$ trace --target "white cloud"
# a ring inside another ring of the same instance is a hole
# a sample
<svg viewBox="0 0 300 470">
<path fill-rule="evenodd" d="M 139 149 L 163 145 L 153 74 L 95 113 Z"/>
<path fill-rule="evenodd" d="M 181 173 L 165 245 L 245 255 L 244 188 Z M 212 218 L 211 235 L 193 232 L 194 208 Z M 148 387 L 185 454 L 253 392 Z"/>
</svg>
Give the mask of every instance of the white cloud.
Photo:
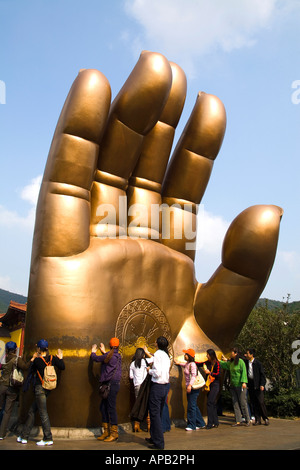
<svg viewBox="0 0 300 470">
<path fill-rule="evenodd" d="M 203 253 L 220 256 L 223 242 L 226 233 L 230 224 L 220 216 L 215 215 L 205 211 L 203 205 L 199 206 L 197 221 L 197 251 L 199 251 L 201 256 L 202 252 Z"/>
<path fill-rule="evenodd" d="M 223 242 L 230 223 L 225 220 L 221 216 L 215 215 L 204 210 L 204 206 L 200 205 L 198 212 L 197 223 L 197 241 L 196 246 L 195 269 L 196 277 L 199 282 L 206 282 L 212 275 L 221 263 L 221 255 Z"/>
<path fill-rule="evenodd" d="M 9 276 L 0 276 L 0 283 L 1 289 L 7 290 L 10 291 L 11 287 L 11 280 Z"/>
<path fill-rule="evenodd" d="M 42 178 L 42 176 L 38 176 L 32 179 L 31 182 L 20 191 L 20 197 L 24 200 L 28 202 L 31 206 L 28 210 L 25 215 L 20 215 L 18 212 L 9 210 L 2 205 L 0 205 L 0 226 L 5 227 L 15 227 L 32 230 L 34 226 L 35 214 L 36 205 L 40 186 Z"/>
<path fill-rule="evenodd" d="M 16 211 L 11 211 L 0 205 L 0 226 L 5 227 L 14 227 L 14 226 L 19 228 L 30 228 L 33 226 L 34 218 L 34 210 L 30 209 L 25 216 L 23 216 L 19 215 Z"/>
<path fill-rule="evenodd" d="M 0 228 L 1 262 L 0 287 L 11 292 L 27 295 L 31 245 L 35 219 L 36 205 L 42 177 L 38 176 L 30 181 L 28 185 L 17 191 L 19 198 L 16 205 L 19 208 L 15 211 L 9 209 L 3 205 L 0 205 Z"/>
<path fill-rule="evenodd" d="M 40 175 L 32 179 L 29 185 L 25 186 L 21 192 L 21 198 L 27 201 L 31 204 L 35 206 L 36 206 L 37 201 L 41 184 L 42 180 L 42 175 Z"/>
<path fill-rule="evenodd" d="M 140 50 L 143 43 L 151 43 L 152 48 L 156 47 L 158 51 L 163 51 L 171 60 L 180 61 L 187 73 L 193 74 L 192 62 L 196 59 L 205 54 L 220 50 L 227 52 L 245 47 L 251 47 L 256 41 L 257 34 L 261 30 L 269 27 L 274 17 L 281 11 L 295 4 L 294 0 L 282 4 L 279 0 L 227 0 L 150 0 L 126 0 L 125 5 L 126 12 L 136 20 L 142 27 L 144 31 L 144 37 L 135 37 L 132 41 L 133 47 Z"/>
</svg>

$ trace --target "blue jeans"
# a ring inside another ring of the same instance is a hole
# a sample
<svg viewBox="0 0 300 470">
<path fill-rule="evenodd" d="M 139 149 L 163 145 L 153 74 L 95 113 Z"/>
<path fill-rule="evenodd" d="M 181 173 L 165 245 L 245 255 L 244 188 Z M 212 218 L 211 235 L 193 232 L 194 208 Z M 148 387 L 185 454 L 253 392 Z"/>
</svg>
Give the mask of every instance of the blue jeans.
<svg viewBox="0 0 300 470">
<path fill-rule="evenodd" d="M 21 437 L 24 439 L 28 439 L 31 430 L 34 424 L 35 414 L 37 410 L 40 416 L 43 433 L 43 440 L 47 441 L 52 440 L 52 435 L 51 431 L 50 422 L 47 410 L 47 404 L 46 402 L 50 392 L 49 390 L 45 390 L 41 385 L 37 384 L 34 390 L 35 400 L 31 406 L 28 415 L 26 422 L 23 429 Z"/>
<path fill-rule="evenodd" d="M 102 399 L 100 406 L 100 410 L 102 415 L 102 422 L 105 423 L 109 423 L 112 425 L 118 425 L 118 419 L 117 415 L 116 406 L 117 395 L 120 389 L 120 382 L 112 381 L 111 380 L 111 385 L 109 394 L 107 398 L 108 399 Z"/>
<path fill-rule="evenodd" d="M 163 433 L 171 430 L 171 423 L 169 413 L 169 409 L 167 399 L 167 397 L 166 398 L 166 399 L 162 413 L 161 422 L 162 420 L 162 427 Z M 168 389 L 167 396 L 170 389 L 170 384 L 168 384 Z"/>
<path fill-rule="evenodd" d="M 151 438 L 153 442 L 157 448 L 164 449 L 164 439 L 162 425 L 162 416 L 163 410 L 169 389 L 169 383 L 165 384 L 160 384 L 153 382 L 151 382 L 149 398 L 150 427 L 150 432 Z"/>
<path fill-rule="evenodd" d="M 190 393 L 187 393 L 187 427 L 188 427 L 194 430 L 198 427 L 205 427 L 205 422 L 203 418 L 199 408 L 197 404 L 197 400 L 200 392 L 200 390 L 194 390 L 192 389 Z"/>
</svg>

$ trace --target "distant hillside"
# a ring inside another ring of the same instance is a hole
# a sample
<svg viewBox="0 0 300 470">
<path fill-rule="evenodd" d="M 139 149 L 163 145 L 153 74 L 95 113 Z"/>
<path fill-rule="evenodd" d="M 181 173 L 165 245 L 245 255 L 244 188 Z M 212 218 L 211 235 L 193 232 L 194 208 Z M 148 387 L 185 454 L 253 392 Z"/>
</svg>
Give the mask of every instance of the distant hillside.
<svg viewBox="0 0 300 470">
<path fill-rule="evenodd" d="M 24 296 L 19 294 L 12 293 L 8 291 L 1 289 L 0 290 L 0 313 L 6 313 L 7 310 L 11 300 L 12 300 L 19 303 L 24 304 L 27 302 L 27 297 Z"/>
<path fill-rule="evenodd" d="M 24 304 L 27 302 L 27 297 L 19 294 L 12 293 L 6 290 L 0 289 L 0 313 L 4 313 L 6 312 L 11 300 Z M 264 298 L 260 298 L 256 304 L 256 306 L 265 306 L 267 302 L 267 304 L 269 309 L 272 310 L 282 308 L 284 302 Z M 300 301 L 296 301 L 292 302 L 289 302 L 287 307 L 289 312 L 293 312 L 297 311 L 300 312 Z"/>
<path fill-rule="evenodd" d="M 285 303 L 284 301 L 280 301 L 272 300 L 264 298 L 260 298 L 262 299 L 259 299 L 256 305 L 257 306 L 263 306 L 267 305 L 270 310 L 275 310 L 281 308 L 282 308 Z M 287 307 L 287 311 L 291 313 L 298 312 L 300 312 L 300 301 L 296 301 L 292 302 L 288 302 Z"/>
</svg>

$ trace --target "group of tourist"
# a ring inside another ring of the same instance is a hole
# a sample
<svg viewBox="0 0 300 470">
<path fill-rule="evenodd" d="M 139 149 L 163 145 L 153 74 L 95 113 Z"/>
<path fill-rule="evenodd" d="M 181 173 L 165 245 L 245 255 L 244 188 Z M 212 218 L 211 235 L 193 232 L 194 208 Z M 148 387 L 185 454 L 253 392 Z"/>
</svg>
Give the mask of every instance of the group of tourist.
<svg viewBox="0 0 300 470">
<path fill-rule="evenodd" d="M 266 378 L 262 364 L 254 357 L 255 351 L 249 347 L 244 358 L 240 355 L 237 349 L 233 348 L 229 359 L 223 356 L 219 361 L 213 349 L 207 349 L 207 360 L 202 365 L 208 380 L 204 381 L 208 385 L 207 396 L 207 424 L 205 423 L 197 402 L 201 388 L 193 388 L 200 366 L 195 360 L 196 354 L 192 348 L 183 350 L 185 363 L 174 361 L 175 366 L 183 367 L 185 379 L 187 399 L 187 422 L 186 431 L 217 428 L 219 424 L 217 408 L 217 400 L 220 390 L 222 369 L 229 372 L 230 382 L 230 389 L 235 417 L 234 426 L 251 425 L 249 410 L 251 406 L 254 417 L 254 425 L 261 424 L 262 418 L 268 426 L 269 421 L 264 400 L 264 391 L 266 383 Z M 163 417 L 167 404 L 167 398 L 170 386 L 170 372 L 171 362 L 168 349 L 168 340 L 162 336 L 156 340 L 157 351 L 152 355 L 146 347 L 137 349 L 130 365 L 129 376 L 133 383 L 136 401 L 140 406 L 144 406 L 143 412 L 137 414 L 142 418 L 149 411 L 147 417 L 150 421 L 150 438 L 146 438 L 151 449 L 164 449 L 164 434 Z M 100 382 L 106 382 L 112 375 L 112 370 L 116 370 L 111 381 L 111 391 L 107 398 L 103 399 L 100 408 L 102 413 L 104 433 L 97 439 L 107 442 L 115 441 L 118 437 L 117 413 L 116 408 L 117 392 L 120 386 L 121 368 L 121 357 L 118 351 L 119 341 L 116 337 L 110 340 L 110 347 L 115 351 L 106 353 L 103 344 L 99 345 L 102 355 L 96 355 L 97 345 L 92 346 L 91 360 L 102 363 Z M 139 422 L 135 421 L 134 426 L 134 431 L 140 430 Z M 114 360 L 109 367 L 107 359 L 110 355 Z M 147 398 L 147 406 L 145 406 L 144 394 Z M 249 391 L 250 404 L 247 397 Z"/>
<path fill-rule="evenodd" d="M 147 349 L 138 348 L 130 366 L 130 377 L 133 381 L 136 400 L 138 398 L 141 387 L 147 377 L 152 378 L 148 381 L 150 386 L 149 395 L 147 402 L 147 411 L 149 411 L 150 427 L 150 438 L 146 438 L 150 448 L 164 449 L 164 436 L 162 422 L 162 416 L 170 386 L 169 381 L 169 374 L 171 366 L 171 362 L 168 350 L 168 341 L 165 337 L 161 336 L 156 340 L 157 350 L 152 356 Z M 101 401 L 100 410 L 102 414 L 102 418 L 103 434 L 97 439 L 106 442 L 111 442 L 118 439 L 118 423 L 116 407 L 117 394 L 120 387 L 120 380 L 122 371 L 121 364 L 121 356 L 118 351 L 119 341 L 116 337 L 110 340 L 110 351 L 106 353 L 102 342 L 100 346 L 101 355 L 96 355 L 97 345 L 92 345 L 91 360 L 101 363 L 100 383 L 105 383 L 110 381 L 110 390 L 108 396 Z M 148 358 L 146 362 L 146 354 Z"/>
<path fill-rule="evenodd" d="M 235 419 L 233 426 L 250 425 L 251 421 L 250 415 L 254 417 L 252 425 L 261 425 L 262 418 L 267 426 L 269 421 L 264 400 L 264 393 L 266 382 L 266 378 L 263 366 L 255 357 L 255 351 L 252 347 L 248 349 L 243 358 L 237 348 L 232 348 L 229 359 L 222 355 L 222 360 L 218 360 L 215 352 L 212 348 L 207 350 L 207 361 L 203 363 L 203 370 L 209 377 L 209 388 L 207 391 L 207 425 L 203 426 L 203 419 L 199 409 L 197 409 L 197 401 L 190 394 L 199 396 L 199 390 L 194 391 L 192 387 L 196 376 L 198 372 L 198 368 L 195 362 L 195 351 L 191 349 L 184 352 L 186 363 L 183 364 L 184 368 L 187 388 L 187 400 L 188 404 L 187 417 L 187 431 L 203 428 L 210 429 L 215 428 L 219 426 L 217 407 L 217 400 L 220 390 L 220 373 L 222 369 L 229 372 L 230 389 Z M 189 418 L 189 411 L 193 419 Z M 248 404 L 248 392 L 250 402 Z"/>
<path fill-rule="evenodd" d="M 269 424 L 264 398 L 266 379 L 262 364 L 255 357 L 255 351 L 249 348 L 243 358 L 234 347 L 229 359 L 224 357 L 219 361 L 213 348 L 207 350 L 207 360 L 200 364 L 196 362 L 196 352 L 190 348 L 183 351 L 185 363 L 174 361 L 175 365 L 183 368 L 185 380 L 187 401 L 187 420 L 186 431 L 217 428 L 219 424 L 217 408 L 217 399 L 220 392 L 221 370 L 228 371 L 230 379 L 230 389 L 235 417 L 234 426 L 250 425 L 249 405 L 255 418 L 253 424 L 260 424 L 262 419 Z M 135 413 L 134 431 L 140 431 L 140 422 L 146 416 L 151 438 L 146 438 L 149 447 L 155 449 L 164 449 L 164 416 L 168 415 L 167 399 L 170 386 L 170 375 L 171 361 L 168 348 L 168 341 L 163 335 L 156 339 L 157 350 L 152 355 L 146 347 L 137 349 L 130 365 L 129 376 L 133 383 L 136 402 L 135 407 L 140 413 Z M 17 437 L 17 442 L 26 444 L 34 422 L 35 413 L 39 411 L 43 432 L 43 439 L 36 444 L 44 447 L 53 444 L 50 422 L 47 410 L 47 398 L 51 390 L 44 389 L 42 378 L 46 367 L 49 363 L 61 370 L 65 369 L 62 350 L 58 350 L 57 356 L 50 356 L 46 339 L 37 342 L 37 351 L 27 363 L 17 356 L 17 344 L 11 341 L 6 344 L 6 364 L 2 364 L 2 373 L 0 379 L 0 409 L 3 413 L 0 428 L 0 440 L 5 438 L 12 409 L 20 391 L 9 383 L 13 364 L 24 371 L 30 368 L 31 375 L 34 379 L 34 389 L 35 399 L 30 409 L 21 435 Z M 97 345 L 92 346 L 90 359 L 101 364 L 100 381 L 103 387 L 103 394 L 100 405 L 103 433 L 97 439 L 106 442 L 112 442 L 118 439 L 117 397 L 120 387 L 122 372 L 122 359 L 119 349 L 119 338 L 111 338 L 109 345 L 110 349 L 107 353 L 102 342 L 99 347 L 101 354 L 97 354 Z M 207 389 L 207 425 L 197 403 L 201 388 L 196 388 L 195 384 L 199 369 L 201 365 Z"/>
<path fill-rule="evenodd" d="M 49 417 L 47 410 L 47 398 L 51 391 L 45 388 L 43 381 L 45 368 L 49 365 L 56 367 L 61 370 L 65 369 L 62 352 L 59 348 L 56 357 L 49 354 L 48 344 L 47 340 L 42 339 L 38 341 L 36 351 L 30 361 L 24 362 L 22 358 L 17 356 L 17 344 L 12 341 L 6 343 L 6 363 L 1 365 L 0 390 L 0 409 L 2 413 L 2 419 L 0 427 L 0 440 L 4 439 L 6 434 L 14 403 L 19 396 L 20 388 L 11 383 L 11 377 L 14 366 L 22 371 L 30 369 L 27 377 L 28 381 L 32 379 L 34 392 L 34 400 L 29 410 L 27 418 L 22 430 L 22 434 L 16 438 L 18 443 L 27 444 L 30 433 L 33 427 L 36 413 L 38 411 L 41 421 L 43 432 L 43 439 L 37 442 L 37 446 L 48 446 L 53 444 L 52 434 Z"/>
</svg>

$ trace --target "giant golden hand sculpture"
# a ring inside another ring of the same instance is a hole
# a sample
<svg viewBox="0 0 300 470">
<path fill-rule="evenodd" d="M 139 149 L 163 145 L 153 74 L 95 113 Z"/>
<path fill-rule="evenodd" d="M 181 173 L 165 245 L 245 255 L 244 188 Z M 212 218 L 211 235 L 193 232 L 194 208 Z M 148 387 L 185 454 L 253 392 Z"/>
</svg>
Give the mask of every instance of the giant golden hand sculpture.
<svg viewBox="0 0 300 470">
<path fill-rule="evenodd" d="M 199 92 L 194 108 L 168 165 L 175 130 L 183 108 L 186 94 L 186 79 L 182 70 L 159 53 L 143 52 L 124 86 L 111 104 L 111 91 L 107 79 L 98 70 L 82 70 L 74 81 L 61 113 L 53 139 L 39 196 L 33 244 L 25 339 L 26 350 L 30 354 L 39 338 L 47 338 L 51 349 L 63 348 L 66 369 L 62 375 L 58 392 L 49 400 L 51 423 L 57 426 L 98 426 L 100 421 L 95 364 L 91 365 L 89 359 L 92 343 L 106 343 L 113 336 L 119 336 L 123 362 L 123 381 L 118 400 L 119 422 L 128 422 L 131 403 L 129 394 L 128 367 L 135 348 L 144 345 L 153 350 L 157 336 L 164 335 L 169 339 L 171 356 L 181 356 L 184 348 L 191 347 L 196 350 L 198 360 L 204 359 L 207 348 L 212 347 L 219 353 L 226 352 L 242 327 L 265 285 L 274 262 L 282 210 L 276 206 L 254 206 L 247 209 L 234 220 L 225 236 L 221 264 L 208 282 L 201 284 L 196 281 L 194 269 L 196 214 L 224 136 L 226 121 L 225 107 L 217 97 Z M 170 410 L 173 417 L 182 417 L 182 396 L 177 369 L 174 365 L 171 374 Z M 220 198 L 225 189 L 220 187 Z"/>
</svg>

